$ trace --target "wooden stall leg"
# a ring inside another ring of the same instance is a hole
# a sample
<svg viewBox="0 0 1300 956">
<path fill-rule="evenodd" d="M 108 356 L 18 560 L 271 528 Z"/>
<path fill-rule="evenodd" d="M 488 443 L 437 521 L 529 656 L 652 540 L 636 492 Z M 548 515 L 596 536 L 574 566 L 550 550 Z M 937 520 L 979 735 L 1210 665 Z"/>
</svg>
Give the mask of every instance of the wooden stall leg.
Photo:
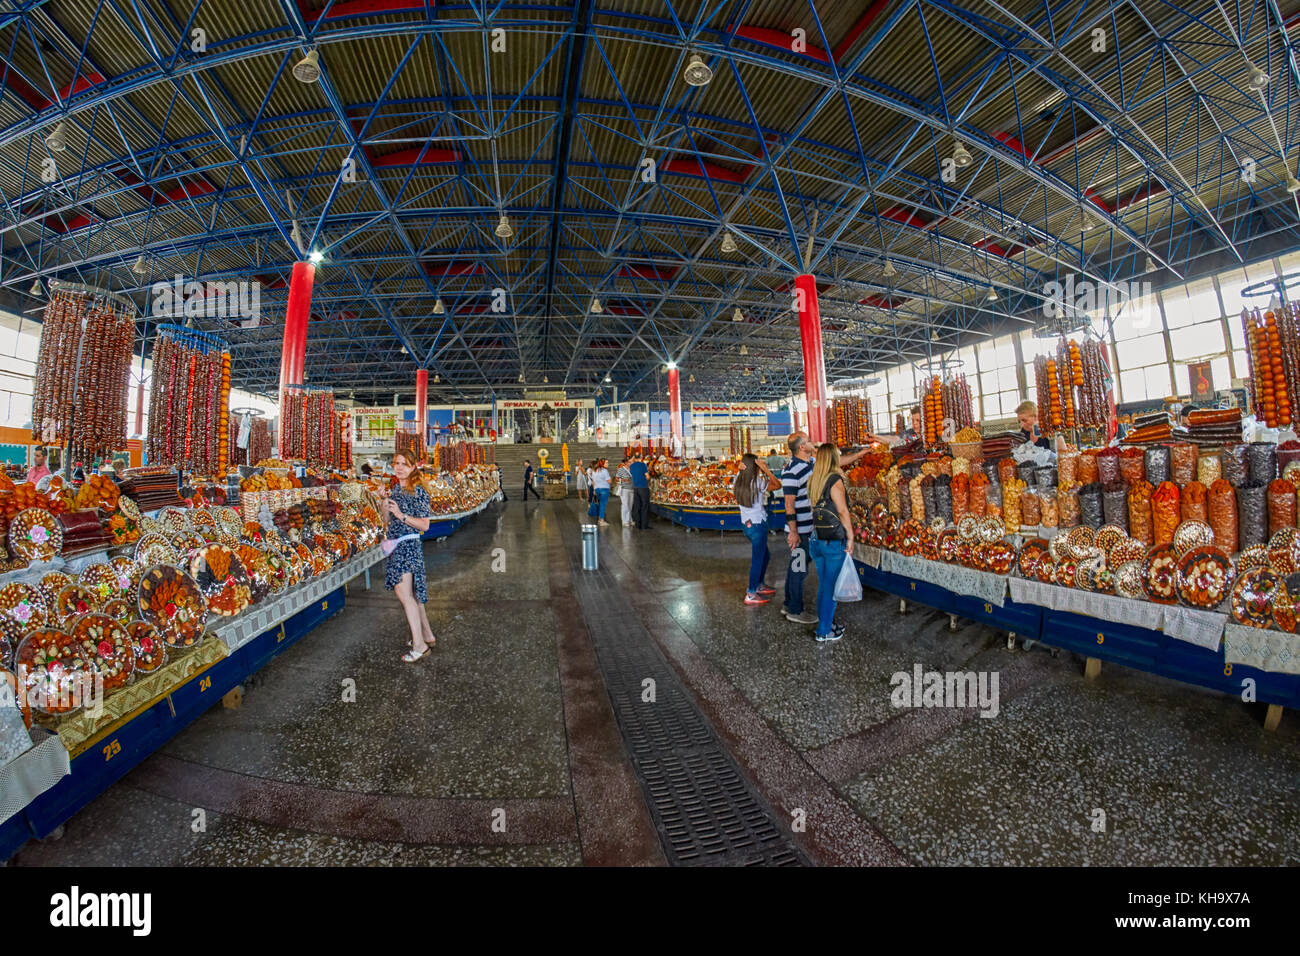
<svg viewBox="0 0 1300 956">
<path fill-rule="evenodd" d="M 222 704 L 224 708 L 230 710 L 239 709 L 242 705 L 242 698 L 243 692 L 241 686 L 236 686 L 222 697 Z"/>
<path fill-rule="evenodd" d="M 1102 663 L 1100 659 L 1090 657 L 1086 658 L 1084 674 L 1085 679 L 1092 680 L 1096 678 L 1100 673 Z"/>
<path fill-rule="evenodd" d="M 958 628 L 958 617 L 954 614 L 949 614 L 949 630 L 954 633 Z"/>
<path fill-rule="evenodd" d="M 1007 645 L 1007 651 L 1013 651 L 1016 649 L 1016 636 L 1014 632 L 1008 632 Z"/>
<path fill-rule="evenodd" d="M 1264 722 L 1264 730 L 1271 732 L 1276 731 L 1279 727 L 1283 709 L 1281 705 L 1275 704 L 1269 704 L 1267 710 Z"/>
<path fill-rule="evenodd" d="M 899 605 L 899 614 L 907 614 L 907 604 L 906 599 L 900 598 Z"/>
</svg>

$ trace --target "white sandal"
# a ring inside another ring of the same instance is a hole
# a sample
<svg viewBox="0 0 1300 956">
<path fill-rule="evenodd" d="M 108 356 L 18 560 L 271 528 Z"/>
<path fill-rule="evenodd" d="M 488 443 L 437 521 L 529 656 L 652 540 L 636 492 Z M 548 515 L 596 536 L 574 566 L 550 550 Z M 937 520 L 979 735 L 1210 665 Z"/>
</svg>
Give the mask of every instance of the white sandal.
<svg viewBox="0 0 1300 956">
<path fill-rule="evenodd" d="M 415 663 L 427 656 L 433 647 L 427 645 L 423 652 L 416 654 L 413 649 L 407 651 L 401 658 L 405 663 Z"/>
</svg>

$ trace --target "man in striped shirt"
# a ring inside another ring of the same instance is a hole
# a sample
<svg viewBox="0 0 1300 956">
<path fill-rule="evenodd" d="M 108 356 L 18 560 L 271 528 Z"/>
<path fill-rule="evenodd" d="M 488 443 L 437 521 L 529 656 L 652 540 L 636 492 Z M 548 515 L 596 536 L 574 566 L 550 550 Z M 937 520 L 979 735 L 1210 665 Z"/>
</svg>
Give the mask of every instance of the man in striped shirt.
<svg viewBox="0 0 1300 956">
<path fill-rule="evenodd" d="M 787 541 L 791 550 L 791 555 L 785 583 L 785 597 L 782 612 L 789 621 L 801 624 L 817 624 L 817 615 L 804 611 L 803 591 L 809 560 L 808 542 L 814 527 L 811 504 L 808 493 L 808 484 L 813 468 L 817 447 L 803 431 L 790 434 L 787 443 L 792 457 L 782 473 L 782 486 L 787 527 Z M 840 467 L 847 467 L 864 455 L 868 449 L 862 449 L 851 454 L 840 456 Z"/>
<path fill-rule="evenodd" d="M 634 497 L 634 491 L 632 487 L 632 478 L 629 466 L 629 460 L 626 456 L 621 462 L 616 473 L 616 492 L 621 498 L 621 515 L 623 527 L 628 528 L 632 527 L 632 509 Z"/>
</svg>

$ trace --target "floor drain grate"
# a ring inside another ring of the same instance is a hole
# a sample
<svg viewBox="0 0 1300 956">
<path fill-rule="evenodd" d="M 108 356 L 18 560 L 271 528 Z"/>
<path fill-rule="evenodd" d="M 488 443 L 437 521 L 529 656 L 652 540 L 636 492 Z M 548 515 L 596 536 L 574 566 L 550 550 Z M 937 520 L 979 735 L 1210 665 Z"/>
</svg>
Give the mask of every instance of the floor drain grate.
<svg viewBox="0 0 1300 956">
<path fill-rule="evenodd" d="M 634 611 L 629 606 L 608 568 L 582 572 L 578 520 L 569 510 L 558 513 L 558 532 L 563 535 L 576 595 L 595 645 L 596 654 L 622 735 L 647 800 L 669 862 L 678 865 L 801 865 L 808 862 L 788 834 L 788 827 L 757 794 L 693 702 Z M 642 701 L 645 679 L 655 681 L 655 703 Z"/>
</svg>

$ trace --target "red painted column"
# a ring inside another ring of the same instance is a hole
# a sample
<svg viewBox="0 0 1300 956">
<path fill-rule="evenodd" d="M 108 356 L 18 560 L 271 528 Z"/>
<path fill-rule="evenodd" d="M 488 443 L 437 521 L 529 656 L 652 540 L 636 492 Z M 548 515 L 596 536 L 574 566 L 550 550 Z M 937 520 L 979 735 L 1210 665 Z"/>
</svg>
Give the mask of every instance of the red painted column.
<svg viewBox="0 0 1300 956">
<path fill-rule="evenodd" d="M 799 309 L 799 324 L 803 358 L 808 420 L 807 434 L 816 445 L 826 441 L 827 386 L 825 372 L 818 295 L 815 277 L 809 273 L 796 277 L 795 284 L 797 292 Z"/>
<path fill-rule="evenodd" d="M 315 267 L 309 262 L 296 262 L 293 267 L 288 296 L 282 354 L 280 390 L 282 396 L 287 385 L 302 385 L 304 377 L 307 328 L 310 312 Z"/>
<path fill-rule="evenodd" d="M 427 369 L 417 369 L 415 400 L 415 415 L 418 429 L 426 445 L 428 441 L 427 404 L 428 380 L 428 374 Z"/>
<path fill-rule="evenodd" d="M 143 425 L 144 399 L 144 383 L 142 378 L 137 387 L 136 429 L 135 430 L 136 434 L 143 436 L 144 432 Z"/>
<path fill-rule="evenodd" d="M 680 394 L 680 373 L 676 367 L 670 367 L 667 373 L 667 378 L 669 401 L 670 430 L 673 441 L 672 452 L 676 454 L 684 452 L 684 445 L 682 441 L 683 429 Z"/>
</svg>

